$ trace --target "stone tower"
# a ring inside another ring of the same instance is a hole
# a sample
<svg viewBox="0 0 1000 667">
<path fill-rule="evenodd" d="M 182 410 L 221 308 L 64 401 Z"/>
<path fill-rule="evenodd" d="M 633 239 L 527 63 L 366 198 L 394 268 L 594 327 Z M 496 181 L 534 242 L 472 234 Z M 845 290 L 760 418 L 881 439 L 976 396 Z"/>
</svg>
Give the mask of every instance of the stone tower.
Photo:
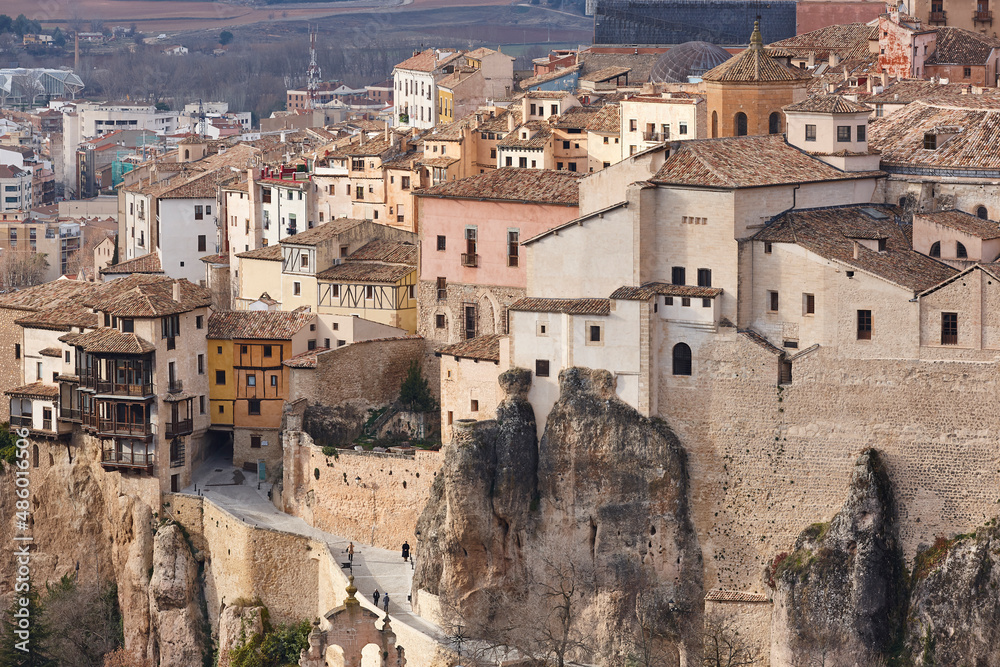
<svg viewBox="0 0 1000 667">
<path fill-rule="evenodd" d="M 759 27 L 759 23 L 755 23 L 749 48 L 707 72 L 702 77 L 705 84 L 710 137 L 779 134 L 784 131 L 783 107 L 804 99 L 812 76 L 809 72 L 790 65 L 787 56 L 781 51 L 765 49 Z"/>
</svg>

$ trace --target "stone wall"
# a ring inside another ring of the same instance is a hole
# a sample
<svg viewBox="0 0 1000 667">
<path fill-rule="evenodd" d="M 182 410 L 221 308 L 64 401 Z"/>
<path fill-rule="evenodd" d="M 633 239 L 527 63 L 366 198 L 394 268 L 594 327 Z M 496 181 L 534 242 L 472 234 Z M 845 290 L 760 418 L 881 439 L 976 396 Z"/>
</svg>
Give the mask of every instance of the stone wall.
<svg viewBox="0 0 1000 667">
<path fill-rule="evenodd" d="M 308 523 L 320 529 L 358 542 L 397 550 L 405 540 L 416 546 L 415 526 L 417 518 L 428 501 L 431 485 L 441 465 L 441 453 L 418 450 L 413 457 L 402 455 L 337 450 L 337 456 L 326 457 L 305 432 L 285 431 L 283 438 L 284 462 L 282 498 L 285 512 L 302 518 Z"/>
<path fill-rule="evenodd" d="M 419 304 L 417 332 L 439 347 L 465 340 L 464 306 L 475 305 L 477 310 L 476 335 L 498 334 L 507 333 L 506 311 L 510 305 L 527 294 L 525 288 L 456 283 L 447 282 L 445 299 L 437 299 L 437 281 L 421 280 L 418 285 L 418 300 Z M 441 328 L 436 327 L 436 316 L 445 315 L 445 326 Z"/>
<path fill-rule="evenodd" d="M 21 327 L 15 324 L 15 320 L 29 314 L 25 311 L 11 308 L 0 308 L 0 338 L 4 341 L 0 346 L 0 392 L 22 385 L 22 361 L 16 355 L 16 349 L 22 346 L 23 331 Z M 8 396 L 3 396 L 0 402 L 0 421 L 9 421 L 9 404 Z"/>
<path fill-rule="evenodd" d="M 252 428 L 244 428 L 236 427 L 233 432 L 233 465 L 242 468 L 245 463 L 256 463 L 258 459 L 264 459 L 266 476 L 269 481 L 276 479 L 282 460 L 280 429 Z M 260 447 L 252 447 L 252 436 L 260 436 Z"/>
</svg>

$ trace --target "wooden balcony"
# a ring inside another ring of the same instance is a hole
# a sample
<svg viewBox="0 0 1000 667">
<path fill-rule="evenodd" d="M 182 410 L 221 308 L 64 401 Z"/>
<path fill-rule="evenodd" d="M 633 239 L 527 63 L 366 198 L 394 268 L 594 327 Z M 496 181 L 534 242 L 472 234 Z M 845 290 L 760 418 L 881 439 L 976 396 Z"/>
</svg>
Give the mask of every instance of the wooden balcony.
<svg viewBox="0 0 1000 667">
<path fill-rule="evenodd" d="M 462 266 L 472 268 L 478 267 L 478 254 L 470 253 L 462 253 L 461 258 Z"/>
<path fill-rule="evenodd" d="M 170 421 L 166 422 L 165 427 L 165 437 L 168 439 L 193 433 L 193 419 L 186 419 L 188 420 Z"/>
<path fill-rule="evenodd" d="M 100 394 L 120 396 L 141 397 L 151 396 L 153 393 L 153 388 L 151 384 L 123 384 L 101 380 L 93 382 L 93 388 Z M 81 387 L 85 386 L 81 378 Z"/>
<path fill-rule="evenodd" d="M 120 451 L 112 449 L 104 449 L 102 452 L 102 466 L 106 468 L 128 468 L 144 470 L 151 472 L 154 464 L 154 452 L 148 452 Z"/>
<path fill-rule="evenodd" d="M 946 24 L 947 20 L 946 15 L 946 11 L 931 11 L 929 14 L 929 23 L 934 24 Z"/>
<path fill-rule="evenodd" d="M 654 131 L 643 131 L 643 140 L 649 142 L 663 142 L 669 140 L 669 133 L 666 133 Z"/>
<path fill-rule="evenodd" d="M 32 415 L 10 415 L 9 422 L 10 427 L 25 428 L 32 428 Z"/>
<path fill-rule="evenodd" d="M 987 23 L 992 25 L 992 10 L 978 10 L 974 12 L 973 19 L 975 23 Z"/>
<path fill-rule="evenodd" d="M 113 419 L 99 418 L 97 421 L 96 428 L 99 435 L 105 435 L 132 436 L 145 438 L 153 435 L 151 424 L 144 422 L 136 422 L 118 421 Z"/>
<path fill-rule="evenodd" d="M 82 422 L 82 410 L 78 408 L 71 408 L 61 405 L 60 408 L 59 418 L 65 421 L 78 422 Z"/>
</svg>

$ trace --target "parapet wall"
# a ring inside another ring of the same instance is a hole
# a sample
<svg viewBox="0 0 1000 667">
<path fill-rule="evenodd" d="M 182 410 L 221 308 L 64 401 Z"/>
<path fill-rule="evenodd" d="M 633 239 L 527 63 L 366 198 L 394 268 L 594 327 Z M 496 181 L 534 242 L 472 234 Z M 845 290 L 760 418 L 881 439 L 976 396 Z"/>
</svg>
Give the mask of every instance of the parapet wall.
<svg viewBox="0 0 1000 667">
<path fill-rule="evenodd" d="M 285 431 L 283 435 L 284 473 L 282 495 L 283 511 L 302 518 L 311 525 L 328 532 L 365 544 L 397 550 L 405 540 L 415 548 L 417 543 L 414 532 L 417 518 L 427 503 L 434 478 L 441 466 L 442 456 L 440 452 L 417 450 L 414 456 L 338 449 L 336 456 L 326 457 L 306 433 L 299 431 Z"/>
</svg>

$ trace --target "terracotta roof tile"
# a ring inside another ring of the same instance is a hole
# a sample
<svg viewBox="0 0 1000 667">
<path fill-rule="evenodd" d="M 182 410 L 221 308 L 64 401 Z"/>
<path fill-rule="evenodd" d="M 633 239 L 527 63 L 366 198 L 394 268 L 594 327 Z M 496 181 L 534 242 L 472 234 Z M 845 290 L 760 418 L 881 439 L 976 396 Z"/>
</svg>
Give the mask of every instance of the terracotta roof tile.
<svg viewBox="0 0 1000 667">
<path fill-rule="evenodd" d="M 293 368 L 316 368 L 317 364 L 317 358 L 318 354 L 329 350 L 329 348 L 319 347 L 312 350 L 307 351 L 294 356 L 284 361 L 283 365 Z"/>
<path fill-rule="evenodd" d="M 518 87 L 522 90 L 527 90 L 532 87 L 560 79 L 564 77 L 569 76 L 582 69 L 582 65 L 578 64 L 570 67 L 560 68 L 554 71 L 531 77 L 523 80 L 518 83 Z"/>
<path fill-rule="evenodd" d="M 631 72 L 631 67 L 616 65 L 611 65 L 593 71 L 583 75 L 579 79 L 593 82 L 602 82 L 625 75 Z"/>
<path fill-rule="evenodd" d="M 159 255 L 155 252 L 151 252 L 144 255 L 101 269 L 100 273 L 106 275 L 119 275 L 136 273 L 157 274 L 162 274 L 163 272 Z"/>
<path fill-rule="evenodd" d="M 597 72 L 613 67 L 626 68 L 630 70 L 628 79 L 630 86 L 648 82 L 653 68 L 661 54 L 657 53 L 596 53 L 588 51 L 583 51 L 577 55 L 578 61 L 582 66 L 581 77 L 591 78 Z"/>
<path fill-rule="evenodd" d="M 62 349 L 58 347 L 47 347 L 40 350 L 39 353 L 42 356 L 58 358 L 62 357 Z"/>
<path fill-rule="evenodd" d="M 58 305 L 53 307 L 36 311 L 25 317 L 17 319 L 15 323 L 22 327 L 66 331 L 73 327 L 93 327 L 98 325 L 98 316 L 78 301 L 71 299 L 67 299 Z"/>
<path fill-rule="evenodd" d="M 866 105 L 853 102 L 840 95 L 817 95 L 787 106 L 783 108 L 784 111 L 825 113 L 826 114 L 847 114 L 870 113 L 873 109 Z"/>
<path fill-rule="evenodd" d="M 125 333 L 116 329 L 101 327 L 85 333 L 69 333 L 62 336 L 58 339 L 90 353 L 107 354 L 146 354 L 155 350 L 154 344 L 133 333 Z"/>
<path fill-rule="evenodd" d="M 943 26 L 937 29 L 934 52 L 925 61 L 925 65 L 946 64 L 969 65 L 986 65 L 994 49 L 1000 49 L 1000 39 L 983 34 L 956 27 Z"/>
<path fill-rule="evenodd" d="M 316 226 L 300 233 L 281 239 L 282 244 L 304 245 L 313 246 L 334 238 L 351 229 L 367 221 L 348 218 L 340 218 Z"/>
<path fill-rule="evenodd" d="M 518 311 L 560 313 L 573 314 L 608 315 L 610 311 L 610 299 L 564 299 L 523 297 L 509 306 L 509 310 Z"/>
<path fill-rule="evenodd" d="M 509 168 L 505 167 L 482 174 L 449 182 L 427 189 L 415 191 L 418 196 L 466 199 L 509 201 L 558 205 L 578 205 L 579 199 L 578 181 L 585 174 L 565 171 Z"/>
<path fill-rule="evenodd" d="M 120 317 L 128 317 L 147 318 L 178 314 L 211 305 L 210 290 L 193 284 L 185 279 L 174 280 L 167 277 L 147 276 L 140 274 L 132 275 L 106 284 L 106 289 L 84 302 L 86 306 Z M 173 299 L 173 289 L 176 282 L 178 286 L 180 299 Z"/>
<path fill-rule="evenodd" d="M 823 257 L 874 275 L 906 289 L 919 292 L 955 275 L 956 269 L 913 250 L 908 235 L 898 220 L 898 210 L 892 206 L 871 204 L 824 208 L 791 210 L 774 217 L 766 226 L 754 235 L 753 240 L 796 244 Z M 885 251 L 877 251 L 856 243 L 855 239 L 884 239 Z"/>
<path fill-rule="evenodd" d="M 948 227 L 985 240 L 1000 238 L 1000 224 L 994 221 L 982 219 L 974 215 L 962 211 L 950 210 L 927 213 L 914 213 L 915 218 L 927 219 L 937 224 Z"/>
<path fill-rule="evenodd" d="M 434 49 L 427 49 L 396 65 L 394 69 L 401 69 L 414 71 L 431 72 L 462 54 L 459 52 L 453 52 L 439 60 Z"/>
<path fill-rule="evenodd" d="M 212 264 L 229 265 L 229 255 L 220 253 L 218 254 L 208 255 L 200 258 L 200 262 L 201 261 L 208 264 Z"/>
<path fill-rule="evenodd" d="M 438 356 L 443 355 L 488 361 L 499 362 L 500 356 L 500 340 L 507 336 L 497 334 L 490 334 L 472 338 L 453 344 L 444 347 L 437 352 Z"/>
<path fill-rule="evenodd" d="M 624 286 L 617 289 L 611 294 L 610 299 L 633 300 L 645 300 L 657 295 L 668 296 L 700 298 L 714 298 L 724 291 L 720 288 L 669 284 L 660 282 L 650 282 L 638 287 L 630 286 Z"/>
<path fill-rule="evenodd" d="M 521 124 L 522 112 L 520 108 L 511 107 L 492 118 L 485 120 L 476 130 L 480 132 L 495 132 L 504 133 L 508 132 L 508 117 L 513 115 L 515 128 Z"/>
<path fill-rule="evenodd" d="M 552 127 L 563 129 L 584 129 L 588 127 L 591 122 L 601 111 L 604 107 L 588 106 L 581 106 L 577 107 L 572 107 L 556 117 L 549 120 Z"/>
<path fill-rule="evenodd" d="M 795 67 L 786 66 L 770 55 L 763 48 L 748 48 L 727 61 L 704 73 L 702 77 L 704 81 L 717 82 L 754 83 L 796 81 L 805 81 L 812 78 L 812 73 Z"/>
<path fill-rule="evenodd" d="M 237 258 L 255 259 L 271 261 L 282 261 L 282 253 L 280 245 L 276 245 L 266 246 L 252 250 L 236 254 Z"/>
<path fill-rule="evenodd" d="M 5 294 L 0 295 L 0 308 L 10 308 L 29 311 L 37 311 L 67 303 L 73 299 L 78 299 L 93 292 L 99 291 L 103 287 L 103 283 L 92 283 L 62 278 L 57 280 Z"/>
<path fill-rule="evenodd" d="M 549 125 L 540 121 L 530 121 L 516 128 L 497 144 L 499 148 L 525 149 L 537 148 L 536 149 L 545 148 L 548 144 L 552 133 Z M 530 137 L 526 139 L 522 138 L 521 129 L 530 130 Z"/>
<path fill-rule="evenodd" d="M 49 384 L 41 382 L 36 382 L 4 391 L 6 395 L 22 396 L 35 398 L 50 399 L 58 398 L 60 391 L 59 385 Z"/>
<path fill-rule="evenodd" d="M 416 267 L 417 255 L 417 246 L 412 243 L 379 239 L 366 244 L 351 254 L 347 259 L 351 261 L 369 261 L 407 264 Z"/>
<path fill-rule="evenodd" d="M 305 312 L 263 311 L 222 311 L 213 313 L 209 318 L 206 338 L 211 339 L 247 339 L 270 340 L 291 340 L 292 336 L 313 320 L 314 314 Z"/>
<path fill-rule="evenodd" d="M 844 59 L 849 59 L 863 57 L 869 53 L 868 43 L 873 27 L 865 23 L 851 23 L 828 26 L 769 44 L 768 49 L 777 48 L 802 56 L 815 55 L 817 62 L 828 59 L 829 54 L 834 53 Z"/>
<path fill-rule="evenodd" d="M 843 172 L 787 144 L 782 134 L 768 136 L 691 140 L 678 143 L 674 153 L 669 157 L 651 181 L 658 183 L 730 188 L 742 188 L 832 180 L 871 178 L 883 176 L 883 172 Z"/>
<path fill-rule="evenodd" d="M 390 284 L 395 283 L 416 270 L 412 265 L 386 264 L 371 262 L 359 262 L 353 261 L 333 266 L 317 274 L 317 279 L 335 282 L 352 282 Z"/>
<path fill-rule="evenodd" d="M 603 133 L 620 133 L 620 106 L 617 104 L 607 104 L 600 109 L 597 113 L 592 116 L 586 130 Z"/>
</svg>

